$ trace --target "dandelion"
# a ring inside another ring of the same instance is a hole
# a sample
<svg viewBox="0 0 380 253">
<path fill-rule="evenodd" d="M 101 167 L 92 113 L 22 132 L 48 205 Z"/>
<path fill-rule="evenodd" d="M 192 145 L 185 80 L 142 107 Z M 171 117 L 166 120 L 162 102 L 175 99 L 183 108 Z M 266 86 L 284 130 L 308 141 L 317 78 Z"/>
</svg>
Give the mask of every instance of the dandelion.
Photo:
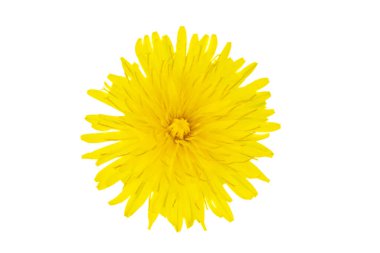
<svg viewBox="0 0 380 253">
<path fill-rule="evenodd" d="M 233 221 L 233 215 L 228 203 L 233 201 L 225 188 L 225 184 L 237 195 L 244 199 L 252 199 L 258 193 L 248 180 L 256 178 L 268 182 L 269 180 L 250 160 L 262 157 L 271 157 L 273 152 L 258 142 L 268 136 L 270 132 L 278 129 L 280 125 L 266 121 L 275 111 L 266 108 L 266 101 L 270 96 L 270 92 L 258 91 L 268 83 L 268 78 L 259 79 L 243 86 L 244 80 L 252 73 L 257 64 L 253 63 L 244 67 L 244 59 L 233 60 L 228 56 L 232 45 L 228 42 L 220 54 L 216 54 L 217 40 L 216 35 L 199 37 L 196 33 L 192 36 L 189 45 L 184 27 L 180 27 L 175 47 L 167 35 L 161 37 L 156 32 L 137 41 L 135 49 L 140 65 L 121 58 L 124 76 L 109 75 L 110 85 L 106 83 L 104 90 L 88 90 L 89 95 L 119 111 L 119 117 L 101 114 L 89 115 L 85 118 L 97 132 L 83 135 L 82 140 L 90 143 L 111 142 L 107 146 L 86 154 L 82 158 L 97 159 L 96 165 L 108 164 L 97 174 L 98 189 L 104 189 L 122 181 L 123 187 L 119 195 L 108 203 L 112 205 L 126 201 L 125 216 L 130 217 L 148 200 L 149 229 L 160 214 L 164 217 L 180 232 L 184 222 L 189 229 L 196 220 L 206 229 L 204 215 L 207 208 L 211 209 L 214 214 L 229 221 Z"/>
</svg>

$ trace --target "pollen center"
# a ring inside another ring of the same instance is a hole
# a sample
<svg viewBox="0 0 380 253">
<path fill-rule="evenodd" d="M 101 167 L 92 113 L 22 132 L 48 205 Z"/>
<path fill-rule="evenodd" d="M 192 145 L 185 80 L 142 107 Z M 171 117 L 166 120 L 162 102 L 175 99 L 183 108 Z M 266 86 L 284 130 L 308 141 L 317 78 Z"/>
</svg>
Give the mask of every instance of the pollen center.
<svg viewBox="0 0 380 253">
<path fill-rule="evenodd" d="M 187 120 L 182 118 L 176 118 L 178 119 L 174 119 L 168 128 L 169 133 L 174 139 L 178 139 L 183 140 L 190 132 L 190 126 Z"/>
</svg>

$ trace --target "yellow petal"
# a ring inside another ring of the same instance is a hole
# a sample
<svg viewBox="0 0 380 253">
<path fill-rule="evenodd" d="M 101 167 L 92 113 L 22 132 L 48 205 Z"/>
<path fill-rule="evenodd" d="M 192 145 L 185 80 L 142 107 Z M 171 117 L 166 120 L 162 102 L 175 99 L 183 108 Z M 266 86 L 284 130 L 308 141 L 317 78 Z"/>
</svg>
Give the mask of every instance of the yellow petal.
<svg viewBox="0 0 380 253">
<path fill-rule="evenodd" d="M 124 140 L 128 138 L 128 134 L 124 132 L 116 131 L 118 132 L 107 132 L 90 134 L 86 134 L 81 136 L 81 139 L 84 141 L 91 143 L 96 143 L 108 141 L 115 141 Z"/>
</svg>

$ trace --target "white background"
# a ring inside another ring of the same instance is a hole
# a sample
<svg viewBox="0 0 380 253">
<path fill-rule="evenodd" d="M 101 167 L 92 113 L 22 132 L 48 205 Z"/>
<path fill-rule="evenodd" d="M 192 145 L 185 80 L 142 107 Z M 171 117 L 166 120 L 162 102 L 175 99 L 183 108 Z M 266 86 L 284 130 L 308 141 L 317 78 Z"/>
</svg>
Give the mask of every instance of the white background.
<svg viewBox="0 0 380 253">
<path fill-rule="evenodd" d="M 0 197 L 0 252 L 305 252 L 380 252 L 380 201 L 379 125 L 380 46 L 379 29 L 380 19 L 378 1 L 220 1 L 6 1 L 2 0 L 0 6 L 0 146 L 1 150 Z M 120 184 L 104 191 L 98 191 L 93 178 L 99 170 L 92 161 L 81 160 L 81 154 L 96 148 L 80 141 L 79 135 L 91 131 L 84 119 L 85 114 L 114 112 L 86 95 L 86 89 L 101 88 L 109 73 L 122 74 L 120 56 L 135 60 L 134 45 L 137 38 L 155 31 L 175 37 L 179 25 L 185 25 L 189 33 L 216 33 L 219 37 L 219 50 L 228 40 L 233 42 L 232 57 L 237 58 L 243 56 L 249 62 L 256 61 L 260 64 L 251 78 L 270 77 L 271 83 L 267 88 L 273 93 L 268 105 L 277 110 L 272 120 L 282 124 L 282 129 L 265 142 L 275 153 L 274 159 L 263 159 L 258 164 L 271 180 L 270 184 L 252 181 L 259 191 L 259 196 L 251 202 L 235 198 L 231 205 L 236 219 L 231 223 L 215 217 L 208 210 L 206 217 L 207 233 L 198 224 L 177 234 L 166 220 L 159 218 L 151 231 L 147 230 L 147 212 L 145 206 L 130 219 L 123 217 L 123 205 L 110 207 L 107 203 L 120 189 Z"/>
</svg>

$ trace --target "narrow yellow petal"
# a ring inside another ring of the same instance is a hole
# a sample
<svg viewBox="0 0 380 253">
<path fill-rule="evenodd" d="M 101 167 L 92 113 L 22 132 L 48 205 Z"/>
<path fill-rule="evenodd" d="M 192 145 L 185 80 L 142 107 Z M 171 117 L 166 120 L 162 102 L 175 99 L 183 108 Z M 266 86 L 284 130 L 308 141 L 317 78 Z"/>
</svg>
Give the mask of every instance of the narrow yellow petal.
<svg viewBox="0 0 380 253">
<path fill-rule="evenodd" d="M 124 132 L 116 131 L 118 132 L 107 132 L 90 134 L 86 134 L 81 136 L 81 139 L 86 142 L 92 143 L 96 143 L 110 141 L 115 141 L 124 140 L 128 138 L 128 134 Z"/>
<path fill-rule="evenodd" d="M 209 193 L 206 196 L 205 195 L 208 206 L 210 207 L 214 214 L 218 216 L 219 217 L 223 217 L 228 221 L 233 221 L 233 215 L 231 210 L 229 206 L 226 202 L 222 201 L 210 193 Z"/>
<path fill-rule="evenodd" d="M 229 41 L 225 46 L 221 53 L 220 54 L 217 60 L 219 63 L 224 62 L 228 58 L 231 48 L 231 44 Z"/>
<path fill-rule="evenodd" d="M 240 197 L 244 199 L 252 199 L 252 198 L 257 196 L 257 192 L 255 188 L 245 179 L 240 179 L 239 182 L 239 184 L 232 184 L 228 182 L 227 183 L 228 185 L 231 189 L 233 191 Z"/>
<path fill-rule="evenodd" d="M 174 72 L 182 72 L 182 68 L 184 67 L 186 54 L 186 48 L 187 40 L 186 31 L 184 27 L 180 27 L 178 33 L 177 39 L 176 50 L 174 66 Z"/>
<path fill-rule="evenodd" d="M 148 229 L 152 229 L 151 228 L 155 221 L 158 216 L 159 212 L 153 208 L 153 204 L 159 197 L 159 193 L 157 192 L 155 192 L 151 194 L 149 200 L 148 217 L 149 222 Z"/>
<path fill-rule="evenodd" d="M 257 91 L 264 87 L 269 83 L 269 79 L 267 78 L 260 78 L 262 79 L 258 79 L 247 85 L 243 87 L 242 86 L 242 90 L 244 90 L 244 92 L 248 92 L 248 93 L 252 94 Z"/>
<path fill-rule="evenodd" d="M 235 170 L 239 172 L 244 176 L 248 178 L 257 178 L 263 181 L 268 182 L 269 182 L 269 179 L 251 162 L 247 162 L 245 163 L 241 163 L 233 164 L 229 165 Z"/>
<path fill-rule="evenodd" d="M 271 122 L 268 122 L 264 124 L 257 129 L 257 132 L 270 132 L 278 130 L 281 127 L 280 124 Z"/>
<path fill-rule="evenodd" d="M 141 181 L 139 180 L 132 180 L 127 183 L 129 184 L 125 184 L 120 194 L 110 201 L 109 202 L 110 205 L 114 205 L 120 203 L 124 201 L 131 195 L 136 191 L 141 184 Z"/>
</svg>

